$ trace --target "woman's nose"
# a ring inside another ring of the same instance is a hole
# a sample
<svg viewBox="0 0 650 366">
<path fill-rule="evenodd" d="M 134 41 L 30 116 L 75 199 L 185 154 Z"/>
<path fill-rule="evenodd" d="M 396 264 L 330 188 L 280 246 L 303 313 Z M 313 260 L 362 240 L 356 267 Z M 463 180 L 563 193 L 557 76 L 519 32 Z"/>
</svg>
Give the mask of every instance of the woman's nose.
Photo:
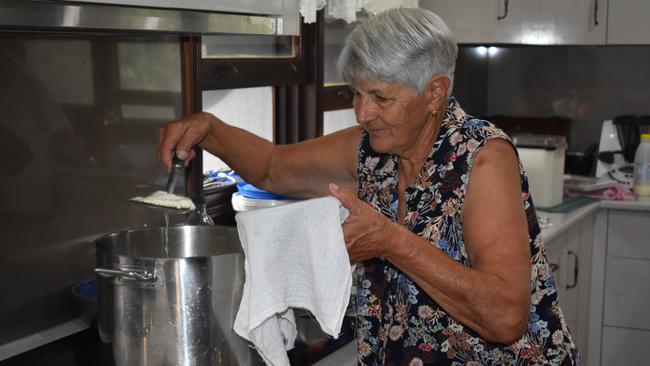
<svg viewBox="0 0 650 366">
<path fill-rule="evenodd" d="M 355 100 L 354 106 L 357 122 L 362 125 L 370 121 L 374 118 L 375 114 L 374 109 L 371 104 L 368 100 L 369 99 L 360 97 Z"/>
</svg>

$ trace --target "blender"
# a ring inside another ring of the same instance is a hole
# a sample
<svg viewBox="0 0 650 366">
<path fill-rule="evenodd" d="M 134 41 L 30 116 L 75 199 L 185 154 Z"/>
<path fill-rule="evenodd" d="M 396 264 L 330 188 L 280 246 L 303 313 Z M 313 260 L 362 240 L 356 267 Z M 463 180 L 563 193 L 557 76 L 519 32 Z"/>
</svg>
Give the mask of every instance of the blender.
<svg viewBox="0 0 650 366">
<path fill-rule="evenodd" d="M 631 189 L 633 184 L 633 171 L 634 155 L 640 142 L 640 134 L 650 132 L 650 116 L 642 115 L 624 115 L 615 117 L 613 120 L 605 120 L 602 125 L 599 147 L 598 160 L 596 170 L 596 177 L 605 180 L 609 179 L 626 187 Z"/>
</svg>

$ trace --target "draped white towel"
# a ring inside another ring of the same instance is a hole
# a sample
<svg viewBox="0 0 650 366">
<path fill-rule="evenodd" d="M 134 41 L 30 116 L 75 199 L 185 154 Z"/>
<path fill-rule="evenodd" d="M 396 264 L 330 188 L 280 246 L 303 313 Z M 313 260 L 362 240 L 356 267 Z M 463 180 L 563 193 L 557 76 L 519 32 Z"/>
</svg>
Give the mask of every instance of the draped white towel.
<svg viewBox="0 0 650 366">
<path fill-rule="evenodd" d="M 312 313 L 323 331 L 335 338 L 339 335 L 350 296 L 352 281 L 351 268 L 343 236 L 341 224 L 348 215 L 348 211 L 332 195 L 275 207 L 241 212 L 236 215 L 239 236 L 245 255 L 245 281 L 242 297 L 233 328 L 237 334 L 252 342 L 268 366 L 289 366 L 289 361 L 286 351 L 293 348 L 297 332 L 293 308 L 304 308 Z"/>
</svg>

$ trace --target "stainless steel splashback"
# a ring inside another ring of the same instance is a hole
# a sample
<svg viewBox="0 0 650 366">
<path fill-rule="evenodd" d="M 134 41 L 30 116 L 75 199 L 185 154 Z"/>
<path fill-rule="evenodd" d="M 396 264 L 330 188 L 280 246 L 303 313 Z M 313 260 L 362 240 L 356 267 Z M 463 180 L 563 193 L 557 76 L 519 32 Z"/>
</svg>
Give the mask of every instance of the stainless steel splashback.
<svg viewBox="0 0 650 366">
<path fill-rule="evenodd" d="M 298 35 L 299 31 L 298 5 L 296 0 L 275 0 L 278 6 L 255 9 L 252 2 L 243 2 L 251 4 L 249 8 L 242 7 L 236 8 L 224 6 L 222 11 L 212 2 L 205 1 L 207 11 L 199 11 L 197 1 L 190 2 L 193 9 L 176 9 L 172 5 L 161 7 L 138 7 L 113 4 L 108 5 L 82 2 L 6 0 L 0 0 L 0 30 L 31 30 L 77 32 L 82 31 L 105 32 L 132 32 L 190 34 L 246 34 L 269 35 Z"/>
</svg>

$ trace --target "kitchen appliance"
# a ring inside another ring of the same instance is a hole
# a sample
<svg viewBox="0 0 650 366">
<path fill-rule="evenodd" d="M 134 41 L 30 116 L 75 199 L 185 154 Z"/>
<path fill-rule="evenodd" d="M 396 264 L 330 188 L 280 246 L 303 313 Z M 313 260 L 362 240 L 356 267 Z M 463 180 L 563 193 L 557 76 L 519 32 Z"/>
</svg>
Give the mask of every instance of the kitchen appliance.
<svg viewBox="0 0 650 366">
<path fill-rule="evenodd" d="M 562 203 L 563 193 L 563 180 L 565 161 L 565 153 L 567 145 L 565 136 L 553 135 L 518 134 L 511 137 L 516 147 L 521 162 L 527 175 L 530 192 L 534 203 L 539 207 L 550 207 Z"/>
<path fill-rule="evenodd" d="M 596 170 L 596 177 L 605 180 L 612 180 L 628 188 L 632 189 L 633 177 L 633 169 L 634 155 L 640 140 L 640 134 L 646 132 L 650 131 L 650 116 L 630 115 L 622 115 L 610 120 L 604 121 L 601 130 L 598 158 Z"/>
<path fill-rule="evenodd" d="M 184 226 L 132 229 L 106 235 L 95 241 L 97 264 L 98 327 L 102 341 L 111 343 L 116 366 L 153 365 L 245 365 L 260 364 L 260 358 L 244 339 L 236 335 L 232 329 L 244 284 L 244 258 L 235 228 L 220 226 Z"/>
</svg>

